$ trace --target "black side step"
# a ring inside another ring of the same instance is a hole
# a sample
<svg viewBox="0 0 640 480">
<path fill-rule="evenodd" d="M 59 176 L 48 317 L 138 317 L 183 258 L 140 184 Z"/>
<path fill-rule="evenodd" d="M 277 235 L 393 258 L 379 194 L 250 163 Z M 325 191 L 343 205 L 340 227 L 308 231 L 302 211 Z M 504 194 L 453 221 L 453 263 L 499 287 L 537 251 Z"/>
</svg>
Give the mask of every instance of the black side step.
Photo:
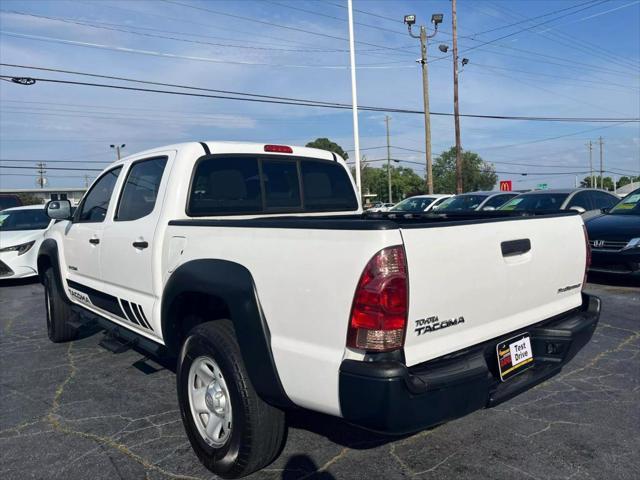
<svg viewBox="0 0 640 480">
<path fill-rule="evenodd" d="M 132 348 L 137 344 L 137 340 L 133 340 L 127 341 L 111 334 L 106 334 L 103 338 L 98 344 L 107 350 L 108 350 L 116 354 L 122 353 Z"/>
</svg>

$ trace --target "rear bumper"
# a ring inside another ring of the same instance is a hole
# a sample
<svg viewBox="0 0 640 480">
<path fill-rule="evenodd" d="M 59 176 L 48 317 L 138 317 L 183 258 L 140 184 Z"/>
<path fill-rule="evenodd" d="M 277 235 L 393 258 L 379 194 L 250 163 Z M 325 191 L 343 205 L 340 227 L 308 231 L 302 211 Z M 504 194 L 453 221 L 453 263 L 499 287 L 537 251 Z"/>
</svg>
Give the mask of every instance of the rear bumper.
<svg viewBox="0 0 640 480">
<path fill-rule="evenodd" d="M 533 367 L 505 382 L 500 382 L 495 349 L 496 344 L 519 333 L 514 332 L 445 357 L 408 368 L 398 361 L 367 362 L 346 360 L 341 363 L 339 389 L 342 416 L 349 422 L 371 430 L 393 434 L 412 433 L 460 417 L 479 409 L 495 406 L 544 381 L 557 374 L 591 338 L 597 325 L 600 313 L 600 299 L 583 293 L 583 303 L 580 308 L 523 330 L 530 334 L 535 362 Z"/>
</svg>

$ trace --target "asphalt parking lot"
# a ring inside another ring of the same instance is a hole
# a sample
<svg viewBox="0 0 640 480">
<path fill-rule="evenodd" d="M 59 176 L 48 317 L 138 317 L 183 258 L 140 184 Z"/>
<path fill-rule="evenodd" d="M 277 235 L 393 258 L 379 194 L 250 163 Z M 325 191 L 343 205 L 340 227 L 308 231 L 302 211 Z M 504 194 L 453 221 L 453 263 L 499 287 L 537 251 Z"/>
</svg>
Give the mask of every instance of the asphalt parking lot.
<svg viewBox="0 0 640 480">
<path fill-rule="evenodd" d="M 504 404 L 412 436 L 398 439 L 375 435 L 349 426 L 337 419 L 316 414 L 296 412 L 289 415 L 289 438 L 282 454 L 271 466 L 249 478 L 264 479 L 466 478 L 521 479 L 640 479 L 640 287 L 590 283 L 588 290 L 604 300 L 600 324 L 590 344 L 556 378 Z M 114 479 L 214 478 L 198 461 L 184 434 L 176 401 L 174 373 L 134 350 L 115 355 L 98 345 L 103 333 L 89 330 L 77 341 L 63 345 L 47 341 L 42 288 L 37 282 L 0 285 L 0 477 L 6 479 Z"/>
</svg>

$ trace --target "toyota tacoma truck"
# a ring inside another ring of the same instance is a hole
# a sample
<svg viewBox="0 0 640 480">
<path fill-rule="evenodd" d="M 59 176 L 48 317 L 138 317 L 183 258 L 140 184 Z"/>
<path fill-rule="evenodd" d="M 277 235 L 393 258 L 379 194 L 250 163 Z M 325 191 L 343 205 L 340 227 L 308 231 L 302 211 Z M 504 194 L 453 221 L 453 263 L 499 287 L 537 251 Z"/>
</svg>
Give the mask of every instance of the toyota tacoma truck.
<svg viewBox="0 0 640 480">
<path fill-rule="evenodd" d="M 53 342 L 72 341 L 86 312 L 108 332 L 104 346 L 117 352 L 115 344 L 171 354 L 176 360 L 178 401 L 189 442 L 204 465 L 223 478 L 238 478 L 264 467 L 278 455 L 286 434 L 285 410 L 304 409 L 325 413 L 373 431 L 402 435 L 428 428 L 483 408 L 495 406 L 557 374 L 591 338 L 599 318 L 600 300 L 582 292 L 590 251 L 581 217 L 573 211 L 541 216 L 527 212 L 364 213 L 345 160 L 330 152 L 296 146 L 222 142 L 191 142 L 149 150 L 115 162 L 96 179 L 73 214 L 67 201 L 50 201 L 47 215 L 57 220 L 38 252 L 38 272 L 45 289 L 47 332 Z"/>
</svg>

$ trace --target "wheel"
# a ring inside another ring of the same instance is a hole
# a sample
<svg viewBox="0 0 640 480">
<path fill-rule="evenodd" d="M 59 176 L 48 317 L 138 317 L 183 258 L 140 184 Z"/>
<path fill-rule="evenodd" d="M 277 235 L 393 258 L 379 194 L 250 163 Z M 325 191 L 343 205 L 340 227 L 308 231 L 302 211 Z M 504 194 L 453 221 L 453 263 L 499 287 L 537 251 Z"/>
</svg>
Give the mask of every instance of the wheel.
<svg viewBox="0 0 640 480">
<path fill-rule="evenodd" d="M 278 454 L 284 441 L 286 429 L 284 412 L 265 403 L 256 393 L 247 374 L 231 321 L 227 320 L 218 320 L 199 325 L 192 329 L 183 345 L 178 361 L 177 376 L 178 399 L 183 423 L 191 445 L 202 463 L 211 471 L 224 478 L 238 478 L 249 474 L 269 464 Z"/>
<path fill-rule="evenodd" d="M 71 305 L 60 290 L 56 281 L 53 268 L 49 267 L 44 274 L 45 305 L 46 313 L 47 331 L 50 341 L 57 343 L 72 340 L 76 337 L 77 332 L 76 329 L 69 325 L 67 321 L 71 319 L 74 314 L 71 308 Z"/>
</svg>

